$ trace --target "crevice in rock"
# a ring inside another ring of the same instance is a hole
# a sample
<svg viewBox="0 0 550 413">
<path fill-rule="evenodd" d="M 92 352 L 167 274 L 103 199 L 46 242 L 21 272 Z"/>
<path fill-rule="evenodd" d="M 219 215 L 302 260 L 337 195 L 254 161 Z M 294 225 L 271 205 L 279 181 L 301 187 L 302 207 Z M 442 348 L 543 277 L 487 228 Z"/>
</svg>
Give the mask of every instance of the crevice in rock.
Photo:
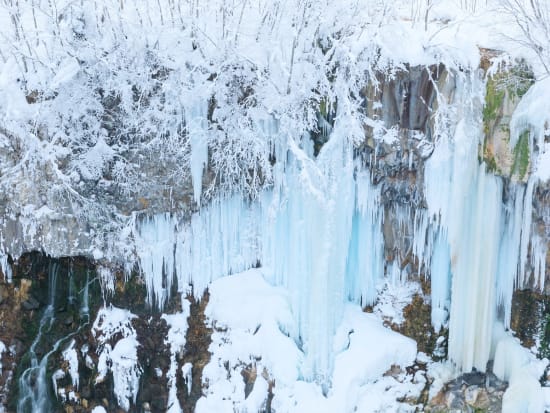
<svg viewBox="0 0 550 413">
<path fill-rule="evenodd" d="M 178 375 L 177 386 L 178 391 L 177 396 L 184 411 L 194 411 L 197 402 L 203 394 L 203 386 L 202 373 L 205 366 L 210 361 L 211 355 L 209 348 L 211 341 L 212 329 L 207 325 L 206 321 L 205 310 L 209 300 L 209 292 L 205 291 L 199 301 L 191 294 L 186 297 L 190 302 L 190 315 L 188 318 L 188 328 L 186 336 L 186 344 L 183 359 L 179 361 L 178 370 L 186 363 L 192 363 L 192 380 L 191 391 L 187 394 L 187 385 L 181 375 Z"/>
</svg>

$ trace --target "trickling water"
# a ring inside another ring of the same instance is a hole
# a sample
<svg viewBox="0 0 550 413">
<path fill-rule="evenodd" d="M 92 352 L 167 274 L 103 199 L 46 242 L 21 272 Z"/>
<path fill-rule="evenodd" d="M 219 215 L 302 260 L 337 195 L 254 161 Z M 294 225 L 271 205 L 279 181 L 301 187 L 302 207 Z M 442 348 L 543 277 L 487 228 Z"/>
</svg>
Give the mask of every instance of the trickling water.
<svg viewBox="0 0 550 413">
<path fill-rule="evenodd" d="M 30 366 L 21 375 L 18 382 L 19 390 L 19 398 L 17 408 L 17 413 L 48 413 L 53 411 L 52 394 L 53 387 L 51 381 L 47 377 L 47 370 L 49 357 L 60 349 L 61 345 L 80 332 L 82 328 L 89 323 L 89 308 L 88 304 L 89 286 L 89 273 L 86 274 L 86 283 L 80 291 L 76 290 L 74 276 L 71 271 L 69 275 L 69 284 L 67 298 L 56 296 L 60 268 L 60 264 L 54 261 L 49 264 L 48 275 L 48 304 L 40 320 L 38 332 L 28 351 Z M 48 350 L 44 355 L 37 353 L 37 349 L 46 340 L 52 329 L 56 320 L 56 311 L 62 299 L 66 299 L 68 305 L 73 305 L 79 298 L 81 303 L 79 311 L 81 321 L 78 329 L 58 339 Z M 62 278 L 60 282 L 67 282 Z"/>
<path fill-rule="evenodd" d="M 89 317 L 89 289 L 90 281 L 89 276 L 89 272 L 87 269 L 86 276 L 86 281 L 84 287 L 81 292 L 81 299 L 80 314 L 81 320 L 84 316 Z"/>
<path fill-rule="evenodd" d="M 37 347 L 45 335 L 51 330 L 55 317 L 55 293 L 59 267 L 58 263 L 54 262 L 49 265 L 48 276 L 49 283 L 48 288 L 48 304 L 40 321 L 38 333 L 35 338 L 28 352 L 30 363 L 30 367 L 24 371 L 19 379 L 19 399 L 17 409 L 18 413 L 37 412 L 51 412 L 50 391 L 49 382 L 46 377 L 47 362 L 51 351 L 47 353 L 40 359 L 36 352 Z"/>
</svg>

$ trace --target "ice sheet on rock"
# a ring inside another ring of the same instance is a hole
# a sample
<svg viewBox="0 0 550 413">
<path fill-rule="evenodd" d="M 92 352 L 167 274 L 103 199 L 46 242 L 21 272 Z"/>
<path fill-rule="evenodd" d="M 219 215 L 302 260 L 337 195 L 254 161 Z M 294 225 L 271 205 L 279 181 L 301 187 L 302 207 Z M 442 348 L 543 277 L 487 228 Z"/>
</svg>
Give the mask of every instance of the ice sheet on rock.
<svg viewBox="0 0 550 413">
<path fill-rule="evenodd" d="M 352 138 L 341 121 L 334 127 L 330 139 L 316 159 L 312 159 L 294 141 L 285 157 L 284 170 L 276 171 L 277 181 L 272 190 L 266 191 L 257 202 L 248 202 L 237 195 L 215 199 L 186 221 L 164 213 L 136 222 L 134 233 L 140 265 L 145 275 L 149 301 L 162 308 L 170 289 L 172 278 L 177 277 L 179 292 L 186 291 L 191 283 L 196 296 L 200 295 L 212 280 L 262 264 L 265 276 L 273 285 L 286 287 L 291 292 L 290 300 L 297 323 L 294 337 L 301 342 L 308 362 L 300 374 L 320 381 L 329 376 L 332 369 L 331 338 L 342 315 L 346 296 L 357 302 L 369 303 L 374 302 L 376 281 L 383 275 L 383 240 L 381 232 L 383 213 L 379 205 L 379 189 L 371 185 L 368 173 L 359 171 L 353 159 Z"/>
<path fill-rule="evenodd" d="M 355 207 L 347 256 L 346 277 L 346 294 L 352 301 L 366 305 L 372 305 L 376 298 L 376 286 L 384 273 L 383 266 L 383 250 L 384 244 L 382 232 L 383 211 L 380 207 L 380 189 L 371 184 L 369 175 L 366 171 L 356 174 L 356 194 Z"/>
<path fill-rule="evenodd" d="M 451 263 L 450 252 L 445 230 L 441 228 L 435 239 L 435 244 L 433 248 L 433 254 L 431 258 L 430 274 L 432 274 L 431 279 L 431 289 L 432 293 L 431 310 L 431 319 L 435 332 L 439 332 L 447 320 L 450 306 Z"/>
<path fill-rule="evenodd" d="M 7 348 L 3 342 L 4 341 L 0 341 L 0 374 L 2 374 L 3 365 L 2 364 L 1 360 L 4 353 L 5 351 L 6 353 Z"/>
<path fill-rule="evenodd" d="M 9 283 L 11 283 L 12 279 L 12 270 L 10 265 L 8 262 L 8 256 L 2 253 L 0 253 L 0 269 L 1 269 L 4 276 L 4 280 Z"/>
<path fill-rule="evenodd" d="M 432 283 L 433 323 L 436 328 L 441 325 L 442 314 L 438 314 L 444 307 L 450 294 L 449 341 L 449 357 L 461 371 L 469 371 L 474 367 L 483 372 L 491 354 L 492 342 L 491 333 L 496 316 L 497 305 L 503 305 L 505 324 L 509 323 L 511 301 L 513 289 L 516 284 L 523 285 L 531 233 L 531 219 L 533 183 L 529 182 L 526 189 L 519 186 L 514 189 L 506 204 L 502 204 L 503 193 L 502 182 L 487 172 L 484 164 L 478 162 L 477 148 L 481 138 L 480 120 L 476 108 L 479 103 L 478 97 L 464 92 L 471 88 L 478 91 L 478 80 L 473 77 L 460 79 L 463 83 L 460 94 L 456 96 L 458 123 L 452 135 L 444 134 L 426 164 L 425 177 L 426 198 L 432 219 L 431 237 L 435 240 L 431 259 Z M 447 282 L 450 270 L 451 282 Z"/>
</svg>

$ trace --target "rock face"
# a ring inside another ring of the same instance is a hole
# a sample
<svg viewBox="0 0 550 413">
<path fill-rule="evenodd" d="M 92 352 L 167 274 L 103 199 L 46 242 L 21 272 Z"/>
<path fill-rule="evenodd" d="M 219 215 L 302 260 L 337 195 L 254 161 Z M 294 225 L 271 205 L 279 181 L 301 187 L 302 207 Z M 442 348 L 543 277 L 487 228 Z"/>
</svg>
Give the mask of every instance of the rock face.
<svg viewBox="0 0 550 413">
<path fill-rule="evenodd" d="M 500 381 L 491 373 L 484 374 L 477 372 L 465 374 L 446 384 L 444 388 L 434 397 L 426 407 L 425 411 L 433 413 L 454 412 L 473 412 L 480 411 L 490 413 L 497 413 L 502 411 L 502 397 L 507 386 L 505 382 Z"/>
</svg>

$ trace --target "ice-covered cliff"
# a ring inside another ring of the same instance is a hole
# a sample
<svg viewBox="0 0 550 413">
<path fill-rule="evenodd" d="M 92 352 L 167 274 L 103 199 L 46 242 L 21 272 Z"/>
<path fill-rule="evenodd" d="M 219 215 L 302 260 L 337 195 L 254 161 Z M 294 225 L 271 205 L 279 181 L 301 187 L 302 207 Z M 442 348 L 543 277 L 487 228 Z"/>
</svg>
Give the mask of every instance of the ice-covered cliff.
<svg viewBox="0 0 550 413">
<path fill-rule="evenodd" d="M 140 4 L 122 2 L 7 2 L 0 14 L 5 32 L 0 48 L 0 253 L 5 282 L 2 288 L 4 360 L 22 365 L 1 379 L 4 395 L 11 394 L 7 407 L 19 411 L 53 411 L 62 405 L 75 411 L 260 411 L 410 411 L 428 406 L 445 381 L 475 371 L 509 384 L 500 402 L 504 411 L 540 412 L 547 407 L 546 388 L 539 382 L 548 364 L 542 357 L 547 352 L 545 293 L 549 231 L 549 82 L 544 77 L 544 55 L 518 50 L 480 23 L 489 15 L 505 20 L 506 10 L 456 5 L 451 1 L 391 5 L 383 1 L 311 3 L 307 1 L 180 4 L 169 0 Z M 515 291 L 525 289 L 537 297 L 537 314 L 518 314 Z M 521 345 L 510 328 L 530 321 L 535 320 L 531 351 Z"/>
</svg>

